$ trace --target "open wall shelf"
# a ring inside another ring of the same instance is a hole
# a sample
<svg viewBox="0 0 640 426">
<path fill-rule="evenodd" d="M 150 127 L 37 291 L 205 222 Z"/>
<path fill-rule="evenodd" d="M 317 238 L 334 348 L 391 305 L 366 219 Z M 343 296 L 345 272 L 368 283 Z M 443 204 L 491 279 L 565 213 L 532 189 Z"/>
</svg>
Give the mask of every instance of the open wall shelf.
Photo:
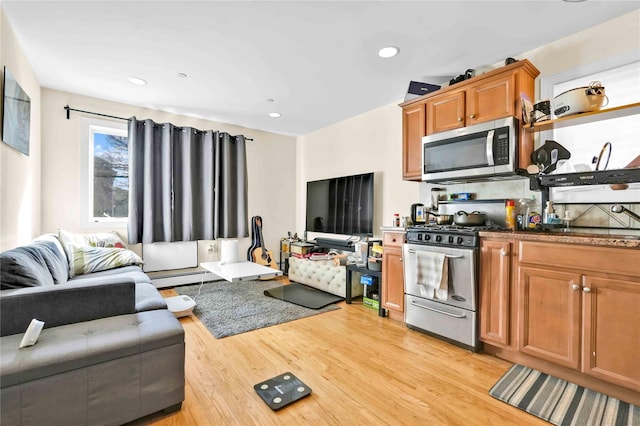
<svg viewBox="0 0 640 426">
<path fill-rule="evenodd" d="M 573 115 L 545 121 L 534 123 L 531 126 L 524 128 L 528 131 L 537 132 L 584 124 L 605 120 L 640 114 L 640 103 L 631 104 L 592 112 Z"/>
</svg>

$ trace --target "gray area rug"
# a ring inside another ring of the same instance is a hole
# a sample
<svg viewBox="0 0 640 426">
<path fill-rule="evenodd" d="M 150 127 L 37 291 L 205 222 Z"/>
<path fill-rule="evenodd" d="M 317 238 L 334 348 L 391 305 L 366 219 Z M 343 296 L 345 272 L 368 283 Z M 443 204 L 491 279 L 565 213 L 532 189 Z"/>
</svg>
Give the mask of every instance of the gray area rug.
<svg viewBox="0 0 640 426">
<path fill-rule="evenodd" d="M 619 400 L 541 372 L 515 363 L 490 390 L 490 395 L 500 400 L 527 412 L 555 425 L 600 425 L 604 426 L 617 425 L 640 425 L 640 407 Z"/>
<path fill-rule="evenodd" d="M 221 338 L 230 336 L 331 311 L 341 309 L 334 304 L 316 310 L 307 308 L 264 295 L 264 291 L 278 285 L 276 281 L 244 281 L 233 283 L 226 281 L 207 282 L 200 284 L 178 287 L 174 288 L 178 294 L 190 296 L 196 303 L 194 313 L 216 338 Z"/>
</svg>

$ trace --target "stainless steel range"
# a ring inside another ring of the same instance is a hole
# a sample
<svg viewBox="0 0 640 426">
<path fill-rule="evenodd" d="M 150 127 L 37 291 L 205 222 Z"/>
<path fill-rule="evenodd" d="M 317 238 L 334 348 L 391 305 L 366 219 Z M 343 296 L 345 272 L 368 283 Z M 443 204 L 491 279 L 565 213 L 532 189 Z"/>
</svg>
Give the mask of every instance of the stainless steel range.
<svg viewBox="0 0 640 426">
<path fill-rule="evenodd" d="M 406 234 L 406 242 L 403 247 L 403 256 L 405 287 L 405 321 L 408 327 L 422 331 L 474 351 L 478 351 L 477 324 L 478 264 L 479 230 L 489 227 L 467 227 L 452 225 L 426 225 L 409 228 Z M 440 291 L 433 291 L 433 287 L 438 285 L 439 276 L 443 279 L 440 283 Z"/>
</svg>

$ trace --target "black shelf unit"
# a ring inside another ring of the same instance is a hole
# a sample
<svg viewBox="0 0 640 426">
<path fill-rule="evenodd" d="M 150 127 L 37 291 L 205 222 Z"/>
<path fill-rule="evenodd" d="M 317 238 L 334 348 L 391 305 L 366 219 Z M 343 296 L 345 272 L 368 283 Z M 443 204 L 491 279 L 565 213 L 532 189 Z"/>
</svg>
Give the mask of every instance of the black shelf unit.
<svg viewBox="0 0 640 426">
<path fill-rule="evenodd" d="M 549 175 L 530 175 L 530 190 L 541 191 L 542 206 L 544 206 L 549 199 L 549 188 L 554 187 L 597 185 L 626 184 L 640 182 L 640 168 L 631 168 L 627 169 L 605 170 L 573 173 Z"/>
</svg>

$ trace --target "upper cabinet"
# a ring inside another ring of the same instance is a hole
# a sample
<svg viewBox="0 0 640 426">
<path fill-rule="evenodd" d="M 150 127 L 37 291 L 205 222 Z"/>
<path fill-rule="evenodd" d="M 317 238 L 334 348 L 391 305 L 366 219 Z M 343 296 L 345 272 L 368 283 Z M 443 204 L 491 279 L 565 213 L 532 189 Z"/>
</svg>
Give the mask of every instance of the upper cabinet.
<svg viewBox="0 0 640 426">
<path fill-rule="evenodd" d="M 422 176 L 422 137 L 434 133 L 510 116 L 522 118 L 520 95 L 524 94 L 534 101 L 534 82 L 539 72 L 529 61 L 525 59 L 453 85 L 401 104 L 403 111 L 403 180 L 420 181 Z M 520 139 L 519 162 L 526 167 L 530 161 L 530 155 L 533 149 L 533 139 L 530 132 L 521 132 Z"/>
<path fill-rule="evenodd" d="M 515 111 L 515 77 L 514 73 L 504 73 L 493 78 L 483 79 L 465 90 L 455 91 L 449 94 L 433 98 L 426 101 L 427 121 L 427 134 L 450 130 L 482 122 L 514 115 Z"/>
<path fill-rule="evenodd" d="M 421 180 L 422 172 L 421 138 L 425 135 L 425 128 L 426 124 L 425 117 L 425 102 L 413 104 L 403 108 L 403 180 Z"/>
</svg>

